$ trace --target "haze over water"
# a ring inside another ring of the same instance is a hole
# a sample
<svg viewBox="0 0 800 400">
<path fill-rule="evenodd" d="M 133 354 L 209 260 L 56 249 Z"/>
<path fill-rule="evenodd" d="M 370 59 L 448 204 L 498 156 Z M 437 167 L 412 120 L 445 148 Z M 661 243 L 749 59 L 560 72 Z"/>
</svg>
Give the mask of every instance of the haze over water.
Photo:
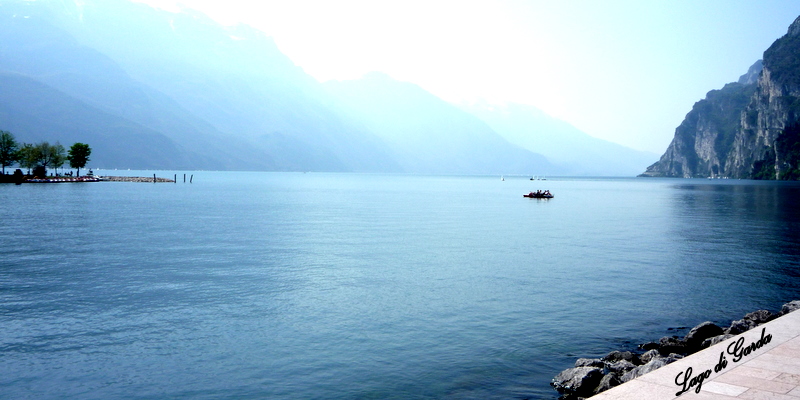
<svg viewBox="0 0 800 400">
<path fill-rule="evenodd" d="M 596 357 L 673 333 L 669 328 L 692 326 L 709 319 L 723 326 L 755 309 L 777 310 L 783 303 L 799 298 L 800 216 L 797 207 L 800 183 L 648 179 L 559 179 L 529 182 L 528 177 L 487 177 L 293 173 L 196 173 L 192 184 L 101 183 L 0 185 L 0 201 L 6 209 L 0 228 L 0 398 L 70 399 L 193 398 L 503 398 L 556 398 L 549 379 L 580 357 Z M 553 200 L 526 199 L 521 194 L 545 188 L 556 194 Z"/>
</svg>

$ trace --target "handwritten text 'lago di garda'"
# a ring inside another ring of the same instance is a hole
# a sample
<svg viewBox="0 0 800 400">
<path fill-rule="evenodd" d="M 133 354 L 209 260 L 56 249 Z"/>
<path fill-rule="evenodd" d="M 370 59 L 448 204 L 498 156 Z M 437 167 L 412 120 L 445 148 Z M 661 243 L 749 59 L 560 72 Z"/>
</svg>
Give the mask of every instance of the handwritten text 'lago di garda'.
<svg viewBox="0 0 800 400">
<path fill-rule="evenodd" d="M 732 356 L 732 361 L 735 363 L 741 361 L 742 359 L 770 342 L 772 338 L 772 334 L 765 334 L 765 328 L 763 328 L 760 339 L 745 346 L 744 344 L 745 340 L 743 336 L 728 345 L 726 351 L 720 352 L 719 362 L 713 368 L 714 373 L 719 373 L 727 367 L 728 363 L 726 355 Z M 688 367 L 685 372 L 680 372 L 675 379 L 675 384 L 682 388 L 676 393 L 676 397 L 694 388 L 695 394 L 700 392 L 703 381 L 711 376 L 712 369 L 708 369 L 693 377 L 693 371 L 692 367 Z"/>
</svg>

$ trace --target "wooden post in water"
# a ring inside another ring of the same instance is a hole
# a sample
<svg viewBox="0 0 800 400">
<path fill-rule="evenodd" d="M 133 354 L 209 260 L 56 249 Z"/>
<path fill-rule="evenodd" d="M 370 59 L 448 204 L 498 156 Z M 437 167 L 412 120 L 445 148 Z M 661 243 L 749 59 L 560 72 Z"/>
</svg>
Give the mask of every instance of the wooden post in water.
<svg viewBox="0 0 800 400">
<path fill-rule="evenodd" d="M 190 183 L 192 183 L 193 177 L 193 173 L 190 177 Z"/>
<path fill-rule="evenodd" d="M 177 174 L 174 174 L 174 178 L 173 182 L 176 183 L 177 183 Z"/>
<path fill-rule="evenodd" d="M 184 172 L 183 177 L 183 181 L 185 184 L 186 180 L 186 175 Z"/>
<path fill-rule="evenodd" d="M 154 174 L 154 177 L 153 180 L 154 178 L 153 182 L 156 183 L 156 174 Z"/>
</svg>

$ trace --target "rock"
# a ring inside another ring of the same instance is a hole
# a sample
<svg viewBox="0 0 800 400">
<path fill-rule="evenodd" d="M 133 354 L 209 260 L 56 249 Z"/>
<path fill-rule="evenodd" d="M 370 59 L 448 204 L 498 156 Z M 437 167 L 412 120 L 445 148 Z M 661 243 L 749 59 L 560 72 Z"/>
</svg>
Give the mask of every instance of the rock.
<svg viewBox="0 0 800 400">
<path fill-rule="evenodd" d="M 603 377 L 598 385 L 594 390 L 593 394 L 597 394 L 619 385 L 622 383 L 618 376 L 613 373 L 609 373 Z"/>
<path fill-rule="evenodd" d="M 746 331 L 752 328 L 751 324 L 747 321 L 743 319 L 737 320 L 732 322 L 729 328 L 726 329 L 724 333 L 732 335 L 737 335 Z"/>
<path fill-rule="evenodd" d="M 607 362 L 605 366 L 607 370 L 613 373 L 621 375 L 630 370 L 638 366 L 630 361 L 624 359 L 611 363 Z"/>
<path fill-rule="evenodd" d="M 685 354 L 687 351 L 687 346 L 685 341 L 675 336 L 670 337 L 662 337 L 659 341 L 659 346 L 658 350 L 661 355 L 667 355 L 671 353 Z"/>
<path fill-rule="evenodd" d="M 639 377 L 645 374 L 653 371 L 663 366 L 683 358 L 679 356 L 675 358 L 673 353 L 672 355 L 665 357 L 661 357 L 653 359 L 646 364 L 637 367 L 625 373 L 621 378 L 621 382 L 624 383 Z"/>
<path fill-rule="evenodd" d="M 657 349 L 660 347 L 659 343 L 655 342 L 647 342 L 649 343 L 640 344 L 638 347 L 643 350 L 647 351 L 655 349 Z"/>
<path fill-rule="evenodd" d="M 759 310 L 757 311 L 746 314 L 743 319 L 734 321 L 732 322 L 730 327 L 726 329 L 726 333 L 734 335 L 742 333 L 762 324 L 770 321 L 777 316 L 766 310 Z"/>
<path fill-rule="evenodd" d="M 682 338 L 675 336 L 662 337 L 658 342 L 651 342 L 638 345 L 646 352 L 639 355 L 629 351 L 613 351 L 601 359 L 581 358 L 575 362 L 575 367 L 562 371 L 552 380 L 551 385 L 563 396 L 559 399 L 580 400 L 636 378 L 680 359 L 687 355 L 725 341 L 737 334 L 769 321 L 781 315 L 800 309 L 800 299 L 784 304 L 779 314 L 773 314 L 766 310 L 760 310 L 746 314 L 741 320 L 733 321 L 729 328 L 724 329 L 708 321 L 702 323 L 694 327 Z M 680 331 L 687 328 L 673 328 Z"/>
<path fill-rule="evenodd" d="M 140 177 L 118 176 L 98 176 L 99 179 L 103 181 L 124 182 L 130 182 L 151 183 L 155 182 L 170 183 L 174 183 L 175 181 L 171 179 L 158 177 L 154 178 L 148 177 Z"/>
<path fill-rule="evenodd" d="M 554 378 L 551 384 L 559 393 L 567 395 L 571 397 L 588 397 L 592 395 L 594 390 L 603 378 L 603 373 L 599 368 L 589 367 L 575 367 L 563 371 Z"/>
<path fill-rule="evenodd" d="M 603 368 L 605 367 L 605 363 L 600 359 L 583 358 L 579 358 L 575 363 L 575 367 L 592 367 Z"/>
<path fill-rule="evenodd" d="M 758 325 L 768 322 L 775 318 L 774 314 L 767 310 L 760 310 L 745 314 L 744 319 L 754 322 Z"/>
<path fill-rule="evenodd" d="M 790 312 L 800 309 L 800 300 L 795 300 L 790 302 L 783 305 L 780 312 L 780 315 L 788 314 Z"/>
<path fill-rule="evenodd" d="M 657 349 L 651 349 L 646 352 L 640 356 L 640 359 L 643 364 L 645 364 L 655 358 L 661 357 L 661 355 L 658 351 Z"/>
<path fill-rule="evenodd" d="M 723 334 L 724 332 L 722 328 L 709 321 L 706 321 L 692 328 L 689 333 L 685 336 L 684 341 L 690 352 L 694 352 L 700 349 L 704 340 Z"/>
<path fill-rule="evenodd" d="M 736 335 L 730 334 L 723 334 L 704 340 L 702 344 L 701 343 L 701 348 L 703 349 L 707 348 L 724 341 L 731 338 L 735 336 Z"/>
<path fill-rule="evenodd" d="M 613 351 L 601 359 L 607 363 L 613 363 L 621 360 L 625 360 L 637 365 L 640 365 L 641 363 L 637 355 L 629 351 Z"/>
</svg>

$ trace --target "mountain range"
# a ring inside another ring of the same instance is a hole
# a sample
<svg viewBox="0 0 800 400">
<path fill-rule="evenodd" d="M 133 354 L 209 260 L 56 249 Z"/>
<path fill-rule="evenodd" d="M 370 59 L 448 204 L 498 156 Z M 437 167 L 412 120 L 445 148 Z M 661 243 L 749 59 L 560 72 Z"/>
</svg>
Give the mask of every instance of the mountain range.
<svg viewBox="0 0 800 400">
<path fill-rule="evenodd" d="M 378 172 L 473 174 L 635 175 L 658 156 L 596 139 L 532 107 L 511 104 L 502 107 L 456 106 L 442 100 L 418 86 L 375 72 L 357 80 L 319 83 L 284 55 L 269 36 L 247 25 L 223 26 L 197 11 L 170 12 L 126 0 L 6 0 L 0 3 L 0 129 L 12 132 L 20 142 L 58 141 L 68 146 L 74 142 L 88 142 L 93 149 L 90 166 L 101 168 Z"/>
<path fill-rule="evenodd" d="M 462 105 L 463 109 L 478 117 L 511 143 L 526 149 L 543 154 L 561 171 L 566 175 L 581 176 L 601 175 L 628 176 L 636 175 L 641 170 L 640 166 L 649 164 L 656 158 L 653 153 L 633 150 L 618 144 L 592 137 L 566 122 L 552 117 L 537 108 L 528 105 L 516 104 L 493 105 L 483 104 Z"/>
<path fill-rule="evenodd" d="M 800 180 L 800 16 L 791 25 L 785 35 L 775 41 L 763 54 L 763 59 L 756 62 L 738 81 L 727 84 L 721 89 L 708 92 L 706 98 L 697 102 L 677 129 L 670 145 L 659 161 L 648 167 L 642 175 L 653 177 L 711 177 L 718 178 Z"/>
</svg>

